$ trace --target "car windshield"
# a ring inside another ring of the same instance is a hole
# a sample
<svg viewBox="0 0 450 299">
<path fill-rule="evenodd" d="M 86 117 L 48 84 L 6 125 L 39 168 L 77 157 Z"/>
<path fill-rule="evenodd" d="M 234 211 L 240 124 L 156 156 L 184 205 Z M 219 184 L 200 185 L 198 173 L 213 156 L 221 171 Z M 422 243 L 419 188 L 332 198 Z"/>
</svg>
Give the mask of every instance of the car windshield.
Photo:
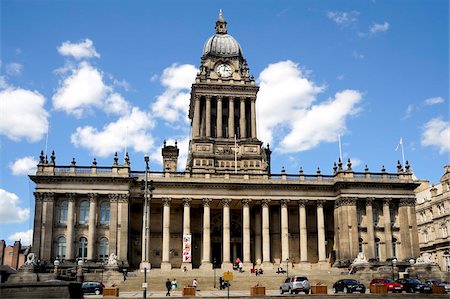
<svg viewBox="0 0 450 299">
<path fill-rule="evenodd" d="M 416 279 L 411 279 L 410 282 L 414 283 L 418 283 L 418 284 L 422 283 L 420 280 Z"/>
<path fill-rule="evenodd" d="M 302 281 L 307 280 L 306 277 L 297 277 L 296 276 L 295 281 Z"/>
<path fill-rule="evenodd" d="M 395 282 L 391 279 L 384 279 L 383 282 L 388 283 L 390 283 Z"/>
<path fill-rule="evenodd" d="M 347 279 L 349 280 L 345 280 L 344 282 L 350 284 L 358 284 L 358 281 L 351 279 Z"/>
</svg>

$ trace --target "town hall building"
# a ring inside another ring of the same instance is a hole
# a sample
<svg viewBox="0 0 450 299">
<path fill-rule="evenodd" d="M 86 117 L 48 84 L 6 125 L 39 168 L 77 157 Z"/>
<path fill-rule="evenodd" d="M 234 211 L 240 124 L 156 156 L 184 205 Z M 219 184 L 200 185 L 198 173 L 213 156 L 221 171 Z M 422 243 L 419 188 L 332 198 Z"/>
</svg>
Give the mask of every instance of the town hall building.
<svg viewBox="0 0 450 299">
<path fill-rule="evenodd" d="M 48 158 L 41 154 L 36 174 L 29 176 L 35 184 L 35 208 L 32 250 L 40 260 L 51 265 L 55 259 L 62 265 L 72 266 L 77 260 L 83 260 L 86 267 L 96 267 L 113 255 L 121 266 L 136 269 L 140 267 L 168 269 L 210 269 L 214 266 L 229 270 L 237 258 L 241 259 L 246 270 L 254 266 L 270 269 L 287 263 L 296 267 L 307 269 L 347 266 L 361 253 L 369 260 L 384 262 L 396 258 L 401 261 L 419 257 L 419 251 L 414 190 L 418 186 L 408 165 L 397 165 L 396 173 L 389 173 L 385 170 L 357 172 L 353 171 L 351 162 L 336 161 L 332 174 L 307 174 L 300 170 L 298 174 L 274 173 L 271 167 L 271 149 L 258 139 L 256 108 L 259 88 L 252 76 L 240 45 L 228 32 L 227 23 L 220 12 L 213 35 L 205 43 L 198 72 L 192 87 L 189 110 L 192 132 L 189 144 L 189 152 L 185 171 L 179 172 L 177 168 L 179 150 L 177 144 L 162 147 L 163 170 L 157 171 L 148 169 L 148 157 L 146 170 L 131 170 L 129 154 L 121 164 L 116 153 L 111 166 L 98 166 L 94 158 L 92 165 L 79 167 L 74 160 L 70 165 L 57 165 L 55 154 Z M 139 164 L 144 165 L 144 158 Z"/>
</svg>

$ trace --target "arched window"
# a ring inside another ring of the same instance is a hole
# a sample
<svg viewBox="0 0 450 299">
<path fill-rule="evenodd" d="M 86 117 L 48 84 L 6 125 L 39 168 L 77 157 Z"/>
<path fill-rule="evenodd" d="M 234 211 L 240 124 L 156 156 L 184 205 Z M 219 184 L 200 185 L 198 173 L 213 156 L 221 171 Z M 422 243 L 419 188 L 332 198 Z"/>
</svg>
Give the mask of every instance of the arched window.
<svg viewBox="0 0 450 299">
<path fill-rule="evenodd" d="M 359 238 L 358 243 L 359 253 L 362 253 L 363 251 L 363 239 L 361 238 Z"/>
<path fill-rule="evenodd" d="M 87 248 L 88 243 L 87 239 L 85 237 L 81 237 L 79 240 L 78 253 L 78 257 L 84 260 L 85 259 L 87 258 L 87 254 L 88 246 Z"/>
<path fill-rule="evenodd" d="M 63 235 L 56 240 L 56 254 L 55 258 L 59 260 L 64 260 L 66 257 L 66 239 Z"/>
<path fill-rule="evenodd" d="M 429 242 L 429 234 L 427 230 L 425 230 L 424 233 L 424 241 L 425 243 Z"/>
<path fill-rule="evenodd" d="M 59 223 L 63 224 L 67 224 L 68 212 L 68 202 L 66 201 L 62 201 L 59 206 Z"/>
<path fill-rule="evenodd" d="M 103 238 L 100 239 L 99 244 L 100 242 L 99 251 L 99 259 L 103 261 L 106 261 L 108 258 L 109 247 L 108 244 L 108 239 L 103 237 Z"/>
<path fill-rule="evenodd" d="M 379 238 L 375 238 L 375 256 L 378 260 L 380 257 L 380 240 Z"/>
<path fill-rule="evenodd" d="M 104 225 L 108 225 L 110 221 L 110 206 L 109 202 L 108 202 L 104 201 L 106 202 L 102 202 L 100 206 L 100 224 Z"/>
<path fill-rule="evenodd" d="M 396 257 L 397 255 L 397 240 L 396 238 L 392 238 L 392 251 L 393 257 Z"/>
<path fill-rule="evenodd" d="M 448 237 L 448 233 L 447 228 L 444 224 L 441 228 L 441 232 L 442 238 L 446 238 Z"/>
<path fill-rule="evenodd" d="M 379 207 L 378 205 L 374 205 L 373 208 L 373 218 L 374 226 L 377 226 L 379 222 Z"/>
<path fill-rule="evenodd" d="M 87 201 L 82 201 L 79 208 L 79 223 L 82 224 L 88 224 L 89 220 L 89 202 Z"/>
</svg>

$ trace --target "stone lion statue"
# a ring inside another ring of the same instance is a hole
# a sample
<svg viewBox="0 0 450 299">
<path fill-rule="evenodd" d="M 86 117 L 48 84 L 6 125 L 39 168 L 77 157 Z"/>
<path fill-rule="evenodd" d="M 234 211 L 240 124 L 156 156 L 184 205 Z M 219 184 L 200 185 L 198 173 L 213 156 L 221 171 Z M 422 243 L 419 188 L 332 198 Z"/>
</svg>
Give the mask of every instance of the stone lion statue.
<svg viewBox="0 0 450 299">
<path fill-rule="evenodd" d="M 115 266 L 117 265 L 117 255 L 113 253 L 112 252 L 108 259 L 108 265 Z"/>
<path fill-rule="evenodd" d="M 27 256 L 25 263 L 25 265 L 36 265 L 37 263 L 37 258 L 35 253 L 29 253 Z"/>
</svg>

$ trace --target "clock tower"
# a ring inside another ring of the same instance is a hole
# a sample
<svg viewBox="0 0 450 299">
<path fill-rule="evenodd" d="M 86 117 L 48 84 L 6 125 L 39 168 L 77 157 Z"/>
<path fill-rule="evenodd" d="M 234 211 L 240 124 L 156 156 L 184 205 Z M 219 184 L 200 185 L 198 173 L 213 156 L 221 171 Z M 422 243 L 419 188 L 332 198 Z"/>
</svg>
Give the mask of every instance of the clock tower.
<svg viewBox="0 0 450 299">
<path fill-rule="evenodd" d="M 255 83 L 254 77 L 249 74 L 249 69 L 240 45 L 232 36 L 227 33 L 227 23 L 220 12 L 215 28 L 215 34 L 207 40 L 204 46 L 201 64 L 191 91 L 189 117 L 191 121 L 192 131 L 186 170 L 193 172 L 265 174 L 270 172 L 270 150 L 262 148 L 262 142 L 257 139 L 256 105 L 257 95 L 259 88 Z"/>
</svg>

